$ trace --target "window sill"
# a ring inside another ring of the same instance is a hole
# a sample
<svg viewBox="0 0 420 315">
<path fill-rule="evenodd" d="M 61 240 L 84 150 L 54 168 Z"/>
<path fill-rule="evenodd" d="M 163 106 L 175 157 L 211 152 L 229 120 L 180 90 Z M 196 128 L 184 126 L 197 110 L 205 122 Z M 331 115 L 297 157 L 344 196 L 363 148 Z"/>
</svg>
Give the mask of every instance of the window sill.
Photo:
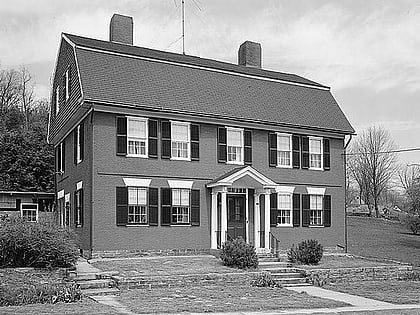
<svg viewBox="0 0 420 315">
<path fill-rule="evenodd" d="M 286 224 L 288 225 L 284 224 L 277 224 L 276 227 L 281 228 L 286 228 L 284 227 L 288 228 L 292 228 L 294 226 L 291 224 Z"/>
<path fill-rule="evenodd" d="M 171 157 L 170 160 L 179 161 L 191 161 L 191 159 L 189 158 L 183 158 Z"/>
<path fill-rule="evenodd" d="M 149 226 L 149 224 L 147 223 L 127 223 L 127 225 L 125 226 L 130 227 L 140 227 Z"/>
<path fill-rule="evenodd" d="M 321 171 L 325 170 L 322 168 L 317 168 L 309 167 L 308 170 Z"/>
<path fill-rule="evenodd" d="M 284 165 L 277 165 L 276 167 L 278 168 L 291 169 L 294 167 L 291 165 L 290 166 Z"/>
<path fill-rule="evenodd" d="M 242 161 L 227 161 L 226 164 L 237 165 L 244 165 L 244 162 Z"/>
<path fill-rule="evenodd" d="M 182 223 L 176 224 L 178 223 L 173 223 L 169 226 L 184 227 L 191 227 L 191 224 L 189 223 Z"/>
<path fill-rule="evenodd" d="M 324 225 L 309 225 L 309 228 L 324 228 Z"/>
<path fill-rule="evenodd" d="M 131 154 L 127 154 L 126 157 L 133 158 L 148 158 L 148 155 L 141 155 Z"/>
</svg>

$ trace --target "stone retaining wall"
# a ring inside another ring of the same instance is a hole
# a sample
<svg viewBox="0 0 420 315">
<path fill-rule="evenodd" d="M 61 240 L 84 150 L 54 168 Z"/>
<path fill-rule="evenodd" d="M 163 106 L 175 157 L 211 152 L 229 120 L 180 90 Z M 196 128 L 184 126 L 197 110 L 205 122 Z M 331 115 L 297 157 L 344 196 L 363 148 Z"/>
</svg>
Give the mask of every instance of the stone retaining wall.
<svg viewBox="0 0 420 315">
<path fill-rule="evenodd" d="M 91 259 L 102 258 L 121 258 L 136 257 L 159 256 L 177 256 L 200 255 L 206 255 L 210 254 L 210 249 L 173 249 L 157 250 L 151 249 L 149 250 L 124 250 L 102 251 L 93 251 L 87 258 Z"/>
</svg>

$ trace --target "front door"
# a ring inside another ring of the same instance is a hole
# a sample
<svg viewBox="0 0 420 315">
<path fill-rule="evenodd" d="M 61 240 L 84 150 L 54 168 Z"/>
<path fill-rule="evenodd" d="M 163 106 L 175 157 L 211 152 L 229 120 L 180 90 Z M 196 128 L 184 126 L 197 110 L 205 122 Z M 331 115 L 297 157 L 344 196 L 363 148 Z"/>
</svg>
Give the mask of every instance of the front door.
<svg viewBox="0 0 420 315">
<path fill-rule="evenodd" d="M 227 226 L 228 240 L 236 238 L 241 236 L 245 241 L 246 239 L 245 212 L 245 195 L 227 195 L 228 209 L 228 215 Z"/>
</svg>

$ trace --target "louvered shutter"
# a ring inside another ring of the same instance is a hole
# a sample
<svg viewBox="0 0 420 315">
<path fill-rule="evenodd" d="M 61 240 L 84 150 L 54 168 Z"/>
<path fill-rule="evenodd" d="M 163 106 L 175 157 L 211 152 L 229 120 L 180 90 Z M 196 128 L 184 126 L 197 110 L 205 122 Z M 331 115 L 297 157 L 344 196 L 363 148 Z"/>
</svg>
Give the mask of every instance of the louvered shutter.
<svg viewBox="0 0 420 315">
<path fill-rule="evenodd" d="M 300 137 L 296 135 L 293 135 L 292 138 L 292 162 L 293 168 L 300 168 Z"/>
<path fill-rule="evenodd" d="M 300 225 L 300 194 L 293 194 L 293 227 L 299 227 Z"/>
<path fill-rule="evenodd" d="M 329 139 L 325 139 L 324 137 L 323 142 L 323 162 L 324 170 L 328 171 L 329 169 L 330 171 L 330 143 Z"/>
<path fill-rule="evenodd" d="M 244 164 L 249 165 L 253 164 L 252 163 L 252 131 L 250 130 L 244 130 Z"/>
<path fill-rule="evenodd" d="M 200 126 L 197 124 L 192 124 L 190 125 L 191 143 L 191 160 L 196 161 L 200 160 L 199 159 L 199 146 L 200 130 Z"/>
<path fill-rule="evenodd" d="M 171 215 L 172 197 L 172 193 L 170 188 L 161 188 L 161 226 L 167 226 L 171 224 Z"/>
<path fill-rule="evenodd" d="M 21 211 L 21 199 L 16 199 L 15 203 L 16 201 L 16 211 Z"/>
<path fill-rule="evenodd" d="M 73 148 L 74 150 L 73 149 L 74 164 L 77 164 L 77 127 L 76 127 L 73 132 Z"/>
<path fill-rule="evenodd" d="M 117 117 L 117 121 L 116 119 L 117 125 L 117 134 L 116 132 L 117 138 L 117 155 L 126 155 L 127 153 L 127 121 L 126 117 Z"/>
<path fill-rule="evenodd" d="M 308 169 L 309 167 L 309 138 L 304 136 L 301 138 L 302 144 L 301 161 L 303 170 L 304 169 Z"/>
<path fill-rule="evenodd" d="M 158 188 L 149 188 L 148 191 L 148 215 L 149 225 L 152 226 L 157 226 L 158 224 Z"/>
<path fill-rule="evenodd" d="M 195 189 L 191 190 L 191 225 L 194 226 L 199 226 L 200 224 L 200 190 L 193 190 Z"/>
<path fill-rule="evenodd" d="M 331 195 L 325 195 L 323 200 L 324 214 L 324 227 L 330 227 L 331 225 Z"/>
<path fill-rule="evenodd" d="M 80 191 L 79 189 L 80 195 L 80 209 L 81 207 L 80 216 L 80 225 L 83 226 L 84 222 L 84 191 L 82 188 Z"/>
<path fill-rule="evenodd" d="M 157 158 L 158 156 L 158 151 L 157 153 L 158 147 L 158 121 L 156 120 L 149 119 L 148 122 L 148 156 L 151 158 Z"/>
<path fill-rule="evenodd" d="M 74 196 L 74 208 L 73 206 L 74 210 L 74 224 L 77 225 L 77 197 L 78 191 L 75 191 Z"/>
<path fill-rule="evenodd" d="M 276 167 L 277 165 L 277 134 L 275 133 L 269 133 L 268 137 L 269 149 L 269 153 L 268 151 L 269 157 L 269 166 L 272 167 Z"/>
<path fill-rule="evenodd" d="M 80 160 L 83 161 L 84 159 L 84 142 L 85 144 L 84 137 L 84 124 L 83 121 L 80 125 Z"/>
<path fill-rule="evenodd" d="M 277 226 L 277 222 L 278 212 L 277 204 L 278 198 L 277 193 L 271 193 L 270 198 L 270 226 Z"/>
<path fill-rule="evenodd" d="M 161 124 L 161 155 L 162 159 L 170 159 L 171 157 L 171 122 L 169 121 L 162 121 Z"/>
<path fill-rule="evenodd" d="M 128 217 L 128 191 L 127 187 L 116 187 L 116 225 L 119 226 L 125 226 L 127 225 Z"/>
<path fill-rule="evenodd" d="M 218 145 L 217 149 L 218 161 L 220 163 L 225 163 L 227 160 L 227 132 L 225 127 L 219 127 L 218 130 Z"/>
<path fill-rule="evenodd" d="M 66 154 L 65 156 L 66 151 L 65 146 L 66 148 L 65 143 L 63 139 L 61 151 L 62 161 L 62 165 L 61 165 L 63 173 L 65 172 L 65 168 L 66 162 L 65 164 L 66 158 Z"/>
<path fill-rule="evenodd" d="M 304 194 L 302 196 L 302 226 L 304 227 L 308 227 L 310 222 L 310 195 Z"/>
</svg>

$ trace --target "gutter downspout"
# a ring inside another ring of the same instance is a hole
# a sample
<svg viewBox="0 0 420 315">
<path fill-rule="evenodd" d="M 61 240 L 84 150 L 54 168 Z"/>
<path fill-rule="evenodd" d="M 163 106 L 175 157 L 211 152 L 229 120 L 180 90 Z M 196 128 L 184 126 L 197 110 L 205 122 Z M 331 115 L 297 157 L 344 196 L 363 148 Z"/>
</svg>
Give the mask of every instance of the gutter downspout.
<svg viewBox="0 0 420 315">
<path fill-rule="evenodd" d="M 344 236 L 345 244 L 345 253 L 348 253 L 348 231 L 347 212 L 346 213 L 347 196 L 346 192 L 347 186 L 347 166 L 346 168 L 347 159 L 346 150 L 350 143 L 352 139 L 352 134 L 350 134 L 350 137 L 344 147 L 344 153 L 343 151 L 344 159 L 344 182 L 345 202 L 344 212 L 345 224 L 345 232 Z"/>
</svg>

